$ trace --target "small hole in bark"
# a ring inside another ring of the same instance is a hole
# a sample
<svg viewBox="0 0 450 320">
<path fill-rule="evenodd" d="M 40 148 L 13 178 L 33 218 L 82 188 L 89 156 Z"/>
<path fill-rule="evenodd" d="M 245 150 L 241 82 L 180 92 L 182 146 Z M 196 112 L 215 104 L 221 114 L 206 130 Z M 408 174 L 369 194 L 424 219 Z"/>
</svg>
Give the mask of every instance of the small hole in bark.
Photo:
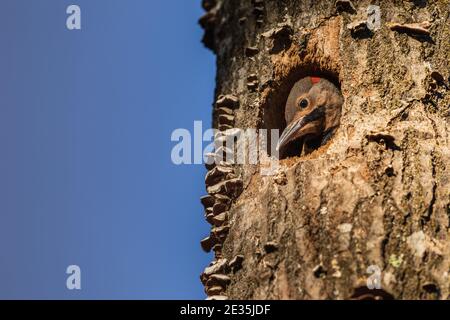
<svg viewBox="0 0 450 320">
<path fill-rule="evenodd" d="M 411 2 L 413 2 L 415 6 L 422 8 L 426 7 L 427 3 L 427 0 L 414 0 Z"/>
<path fill-rule="evenodd" d="M 369 142 L 375 142 L 381 145 L 384 145 L 386 149 L 389 149 L 395 151 L 399 151 L 402 149 L 396 144 L 395 139 L 396 138 L 392 136 L 387 134 L 370 134 L 366 136 Z"/>
<path fill-rule="evenodd" d="M 291 90 L 295 83 L 303 78 L 310 76 L 313 77 L 323 78 L 329 81 L 333 84 L 340 90 L 339 76 L 334 72 L 323 70 L 315 66 L 304 66 L 296 68 L 290 72 L 286 78 L 276 83 L 270 82 L 271 89 L 263 106 L 263 112 L 262 127 L 268 130 L 268 141 L 271 141 L 270 129 L 279 129 L 280 137 L 287 125 L 285 118 L 285 108 Z M 316 136 L 312 135 L 291 141 L 281 149 L 279 155 L 280 159 L 285 159 L 289 157 L 300 156 L 311 152 L 319 148 L 322 144 L 324 135 L 320 134 Z M 268 152 L 270 156 L 273 153 L 268 143 Z M 306 148 L 309 151 L 305 152 Z"/>
<path fill-rule="evenodd" d="M 395 175 L 395 174 L 394 170 L 392 166 L 388 166 L 385 170 L 385 174 L 389 177 L 391 177 Z"/>
<path fill-rule="evenodd" d="M 322 265 L 318 265 L 313 269 L 313 273 L 315 278 L 322 278 L 326 277 L 327 273 L 327 272 L 323 267 Z"/>
<path fill-rule="evenodd" d="M 365 286 L 360 286 L 362 287 L 355 288 L 354 292 L 350 298 L 350 299 L 355 300 L 395 300 L 394 296 L 386 291 L 382 289 L 369 289 L 369 288 Z"/>
<path fill-rule="evenodd" d="M 278 250 L 278 244 L 274 242 L 269 242 L 264 245 L 264 249 L 268 254 L 274 252 Z"/>
<path fill-rule="evenodd" d="M 433 283 L 428 283 L 424 285 L 423 284 L 423 289 L 428 293 L 439 293 L 439 288 Z"/>
<path fill-rule="evenodd" d="M 422 286 L 422 289 L 425 291 L 424 295 L 421 297 L 424 299 L 439 299 L 441 295 L 441 293 L 440 289 L 436 284 L 432 283 L 427 283 Z"/>
</svg>

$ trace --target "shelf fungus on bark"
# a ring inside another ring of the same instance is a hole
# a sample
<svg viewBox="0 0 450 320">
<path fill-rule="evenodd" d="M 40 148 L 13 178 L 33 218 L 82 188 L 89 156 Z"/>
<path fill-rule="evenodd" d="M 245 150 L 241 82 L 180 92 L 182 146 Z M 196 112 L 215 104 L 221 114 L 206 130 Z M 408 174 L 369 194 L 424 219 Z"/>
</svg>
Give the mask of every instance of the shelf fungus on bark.
<svg viewBox="0 0 450 320">
<path fill-rule="evenodd" d="M 224 194 L 233 197 L 233 198 L 238 196 L 242 191 L 243 187 L 243 183 L 241 179 L 239 178 L 235 178 L 233 179 L 232 179 L 220 182 L 207 188 L 208 193 L 213 194 Z"/>
<path fill-rule="evenodd" d="M 217 166 L 215 165 L 220 165 L 226 167 L 231 165 L 233 158 L 234 154 L 232 150 L 226 147 L 222 146 L 218 147 L 215 151 L 216 152 L 204 154 L 207 160 L 205 165 L 209 171 L 214 169 L 213 168 Z"/>
<path fill-rule="evenodd" d="M 234 272 L 235 272 L 242 268 L 242 265 L 244 260 L 244 256 L 242 255 L 237 255 L 232 259 L 230 260 L 229 265 L 230 269 Z"/>
<path fill-rule="evenodd" d="M 241 193 L 243 190 L 243 183 L 242 179 L 238 178 L 235 178 L 225 181 L 225 187 L 226 193 L 224 194 L 228 195 L 233 198 L 237 198 Z"/>
<path fill-rule="evenodd" d="M 213 296 L 206 297 L 208 298 L 205 300 L 228 300 L 228 297 L 223 295 L 215 295 Z"/>
<path fill-rule="evenodd" d="M 221 182 L 220 182 L 211 186 L 208 186 L 207 188 L 207 192 L 212 195 L 220 193 L 226 193 L 225 182 L 223 181 Z"/>
<path fill-rule="evenodd" d="M 247 88 L 251 91 L 256 91 L 256 90 L 258 87 L 259 83 L 258 79 L 256 75 L 253 74 L 248 77 L 247 78 Z"/>
<path fill-rule="evenodd" d="M 208 296 L 216 296 L 221 294 L 222 292 L 223 294 L 224 288 L 221 286 L 211 286 L 213 287 L 208 287 L 206 288 L 206 292 Z"/>
<path fill-rule="evenodd" d="M 214 196 L 207 194 L 209 195 L 202 196 L 200 199 L 201 202 L 204 207 L 204 209 L 208 208 L 213 206 L 215 202 L 215 200 Z"/>
<path fill-rule="evenodd" d="M 247 47 L 245 50 L 245 55 L 248 57 L 252 57 L 259 53 L 259 49 L 256 47 Z"/>
<path fill-rule="evenodd" d="M 205 183 L 208 187 L 209 186 L 213 185 L 223 180 L 231 178 L 235 178 L 233 168 L 219 165 L 217 165 L 205 175 Z"/>
<path fill-rule="evenodd" d="M 221 131 L 225 131 L 233 128 L 233 126 L 232 125 L 224 124 L 219 123 L 218 128 Z"/>
<path fill-rule="evenodd" d="M 218 13 L 217 1 L 213 0 L 204 0 L 202 3 L 202 7 L 205 9 L 206 13 L 199 19 L 199 23 L 205 31 L 202 41 L 206 47 L 214 51 L 215 49 L 215 29 L 217 22 L 217 11 Z"/>
<path fill-rule="evenodd" d="M 240 18 L 239 19 L 238 21 L 240 25 L 244 25 L 247 20 L 247 17 L 244 16 Z"/>
<path fill-rule="evenodd" d="M 200 279 L 202 283 L 205 287 L 205 291 L 208 296 L 211 297 L 224 293 L 227 285 L 231 282 L 231 278 L 227 275 L 226 275 L 229 271 L 229 267 L 226 259 L 220 258 L 211 264 L 209 267 L 205 268 L 204 272 L 201 274 Z"/>
<path fill-rule="evenodd" d="M 229 205 L 225 203 L 221 203 L 217 202 L 219 203 L 215 203 L 212 209 L 212 211 L 214 215 L 218 215 L 228 210 L 229 209 Z"/>
<path fill-rule="evenodd" d="M 214 143 L 216 147 L 221 146 L 222 146 L 226 143 L 228 143 L 229 139 L 234 139 L 227 133 L 229 132 L 233 130 L 234 129 L 229 129 L 225 131 L 219 131 L 216 134 L 214 138 Z M 218 134 L 219 133 L 221 134 Z"/>
<path fill-rule="evenodd" d="M 210 213 L 209 214 L 205 214 L 205 219 L 209 224 L 213 225 L 214 223 L 214 214 Z"/>
<path fill-rule="evenodd" d="M 228 235 L 228 230 L 221 229 L 223 230 L 219 233 L 216 232 L 218 231 L 213 229 L 216 229 L 224 227 L 222 226 L 220 227 L 213 227 L 212 231 L 211 232 L 211 236 L 214 240 L 215 242 L 213 243 L 218 244 L 223 244 Z"/>
<path fill-rule="evenodd" d="M 213 207 L 208 207 L 206 208 L 205 209 L 205 213 L 208 214 L 212 213 L 213 211 Z"/>
<path fill-rule="evenodd" d="M 223 166 L 225 167 L 229 167 L 233 165 L 231 164 L 233 163 L 224 161 L 225 160 L 227 160 L 225 158 L 221 156 L 219 158 L 219 155 L 215 153 L 206 153 L 205 156 L 207 160 L 205 163 L 205 166 L 209 172 L 211 170 L 217 165 Z"/>
<path fill-rule="evenodd" d="M 403 24 L 399 23 L 387 23 L 387 25 L 391 30 L 396 31 L 401 33 L 405 33 L 414 35 L 429 36 L 430 34 L 429 28 L 431 27 L 431 23 L 428 21 L 422 21 L 424 22 L 416 23 Z"/>
<path fill-rule="evenodd" d="M 207 286 L 213 286 L 218 285 L 225 286 L 231 282 L 231 278 L 228 276 L 224 274 L 212 274 L 209 278 L 206 283 Z"/>
<path fill-rule="evenodd" d="M 208 171 L 213 169 L 215 167 L 216 163 L 216 157 L 215 153 L 211 152 L 204 154 L 205 160 L 205 167 L 206 167 Z"/>
<path fill-rule="evenodd" d="M 233 128 L 225 131 L 217 131 L 219 132 L 215 134 L 215 142 L 218 143 L 224 143 L 228 141 L 232 141 L 233 139 L 237 138 L 241 135 L 242 131 L 241 129 L 237 128 Z"/>
<path fill-rule="evenodd" d="M 218 120 L 220 125 L 226 125 L 233 126 L 234 124 L 234 117 L 233 115 L 225 114 L 221 114 L 220 116 L 219 114 Z"/>
<path fill-rule="evenodd" d="M 228 233 L 229 229 L 229 225 L 222 225 L 224 226 L 217 227 L 213 227 L 211 230 L 211 234 L 218 240 L 223 240 L 226 236 Z"/>
<path fill-rule="evenodd" d="M 215 194 L 215 203 L 223 203 L 229 206 L 231 203 L 231 198 L 225 195 L 221 194 L 217 194 L 216 196 Z"/>
<path fill-rule="evenodd" d="M 239 99 L 235 96 L 231 94 L 228 94 L 224 95 L 220 95 L 217 100 L 215 104 L 215 105 L 217 109 L 223 107 L 225 107 L 233 109 L 237 108 L 239 105 Z"/>
<path fill-rule="evenodd" d="M 224 259 L 219 259 L 214 262 L 211 263 L 210 266 L 206 267 L 203 272 L 201 276 L 202 283 L 205 284 L 207 280 L 212 274 L 221 273 L 227 273 L 229 269 L 228 263 L 228 259 L 222 258 Z"/>
<path fill-rule="evenodd" d="M 222 250 L 222 244 L 225 240 L 228 234 L 229 229 L 228 220 L 228 211 L 232 202 L 242 191 L 243 187 L 243 183 L 241 179 L 237 177 L 233 165 L 233 151 L 225 145 L 229 139 L 233 139 L 238 135 L 240 131 L 234 128 L 234 109 L 239 108 L 239 99 L 235 96 L 231 94 L 219 96 L 215 103 L 215 115 L 217 118 L 217 126 L 219 130 L 214 134 L 214 140 L 215 148 L 214 152 L 205 154 L 206 166 L 208 171 L 205 177 L 205 183 L 208 195 L 202 197 L 201 201 L 205 209 L 205 218 L 212 226 L 209 236 L 201 241 L 202 248 L 208 252 L 214 250 L 215 261 L 210 266 L 205 269 L 200 278 L 205 287 L 205 291 L 210 298 L 215 299 L 226 299 L 227 297 L 222 295 L 229 280 L 225 274 L 229 271 L 226 259 L 223 259 Z"/>
<path fill-rule="evenodd" d="M 261 26 L 264 21 L 263 19 L 264 15 L 264 1 L 262 0 L 254 0 L 252 1 L 253 5 L 253 13 L 256 19 L 256 24 L 257 26 Z"/>
<path fill-rule="evenodd" d="M 232 115 L 234 114 L 233 110 L 227 107 L 219 107 L 221 108 L 217 108 L 217 113 L 219 116 L 224 115 Z"/>
<path fill-rule="evenodd" d="M 208 11 L 212 9 L 216 6 L 217 2 L 216 0 L 203 0 L 202 3 L 202 8 L 206 11 Z"/>
<path fill-rule="evenodd" d="M 202 249 L 206 252 L 210 252 L 212 248 L 215 243 L 211 237 L 209 236 L 201 240 L 201 245 Z"/>
<path fill-rule="evenodd" d="M 223 212 L 217 215 L 213 216 L 212 220 L 214 225 L 217 226 L 221 226 L 228 221 L 228 214 L 227 212 Z"/>
</svg>

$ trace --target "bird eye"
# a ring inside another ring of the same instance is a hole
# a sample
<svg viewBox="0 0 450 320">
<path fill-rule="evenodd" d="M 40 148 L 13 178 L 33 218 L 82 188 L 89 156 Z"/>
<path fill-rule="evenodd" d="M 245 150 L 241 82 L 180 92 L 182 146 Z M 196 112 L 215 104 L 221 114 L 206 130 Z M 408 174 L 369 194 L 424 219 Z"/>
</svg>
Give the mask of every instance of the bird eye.
<svg viewBox="0 0 450 320">
<path fill-rule="evenodd" d="M 300 108 L 304 109 L 305 108 L 308 106 L 308 100 L 306 99 L 301 99 L 298 104 Z"/>
</svg>

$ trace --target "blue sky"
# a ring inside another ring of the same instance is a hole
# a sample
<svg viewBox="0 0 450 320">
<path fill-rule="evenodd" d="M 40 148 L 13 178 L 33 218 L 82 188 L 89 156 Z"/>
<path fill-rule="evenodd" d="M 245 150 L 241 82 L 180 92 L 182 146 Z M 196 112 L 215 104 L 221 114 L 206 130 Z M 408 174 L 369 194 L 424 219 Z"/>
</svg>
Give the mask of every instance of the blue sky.
<svg viewBox="0 0 450 320">
<path fill-rule="evenodd" d="M 194 120 L 202 120 L 206 129 L 210 124 L 214 86 L 215 56 L 201 45 L 202 31 L 196 22 L 203 13 L 199 1 L 93 0 L 1 0 L 0 8 L 0 196 L 0 298 L 63 299 L 201 299 L 205 297 L 198 275 L 213 257 L 201 251 L 199 242 L 208 232 L 199 198 L 204 192 L 204 165 L 188 165 L 176 166 L 171 162 L 170 153 L 174 144 L 169 138 L 175 128 L 193 129 Z M 78 4 L 82 11 L 82 30 L 70 31 L 66 28 L 66 9 L 69 4 Z M 66 267 L 72 264 L 80 265 L 82 289 L 69 291 L 66 287 Z"/>
</svg>

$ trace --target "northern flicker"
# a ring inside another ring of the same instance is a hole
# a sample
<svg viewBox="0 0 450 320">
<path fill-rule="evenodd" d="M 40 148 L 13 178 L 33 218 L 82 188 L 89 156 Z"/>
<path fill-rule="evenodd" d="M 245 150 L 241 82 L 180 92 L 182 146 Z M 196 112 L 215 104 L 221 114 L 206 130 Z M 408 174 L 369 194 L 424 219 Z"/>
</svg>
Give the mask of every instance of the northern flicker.
<svg viewBox="0 0 450 320">
<path fill-rule="evenodd" d="M 277 146 L 277 150 L 281 150 L 291 142 L 299 139 L 303 139 L 303 153 L 307 153 L 328 141 L 339 126 L 343 99 L 339 89 L 332 83 L 324 78 L 312 77 L 305 77 L 295 83 L 290 92 L 285 108 L 285 118 L 287 126 L 281 135 Z"/>
</svg>

